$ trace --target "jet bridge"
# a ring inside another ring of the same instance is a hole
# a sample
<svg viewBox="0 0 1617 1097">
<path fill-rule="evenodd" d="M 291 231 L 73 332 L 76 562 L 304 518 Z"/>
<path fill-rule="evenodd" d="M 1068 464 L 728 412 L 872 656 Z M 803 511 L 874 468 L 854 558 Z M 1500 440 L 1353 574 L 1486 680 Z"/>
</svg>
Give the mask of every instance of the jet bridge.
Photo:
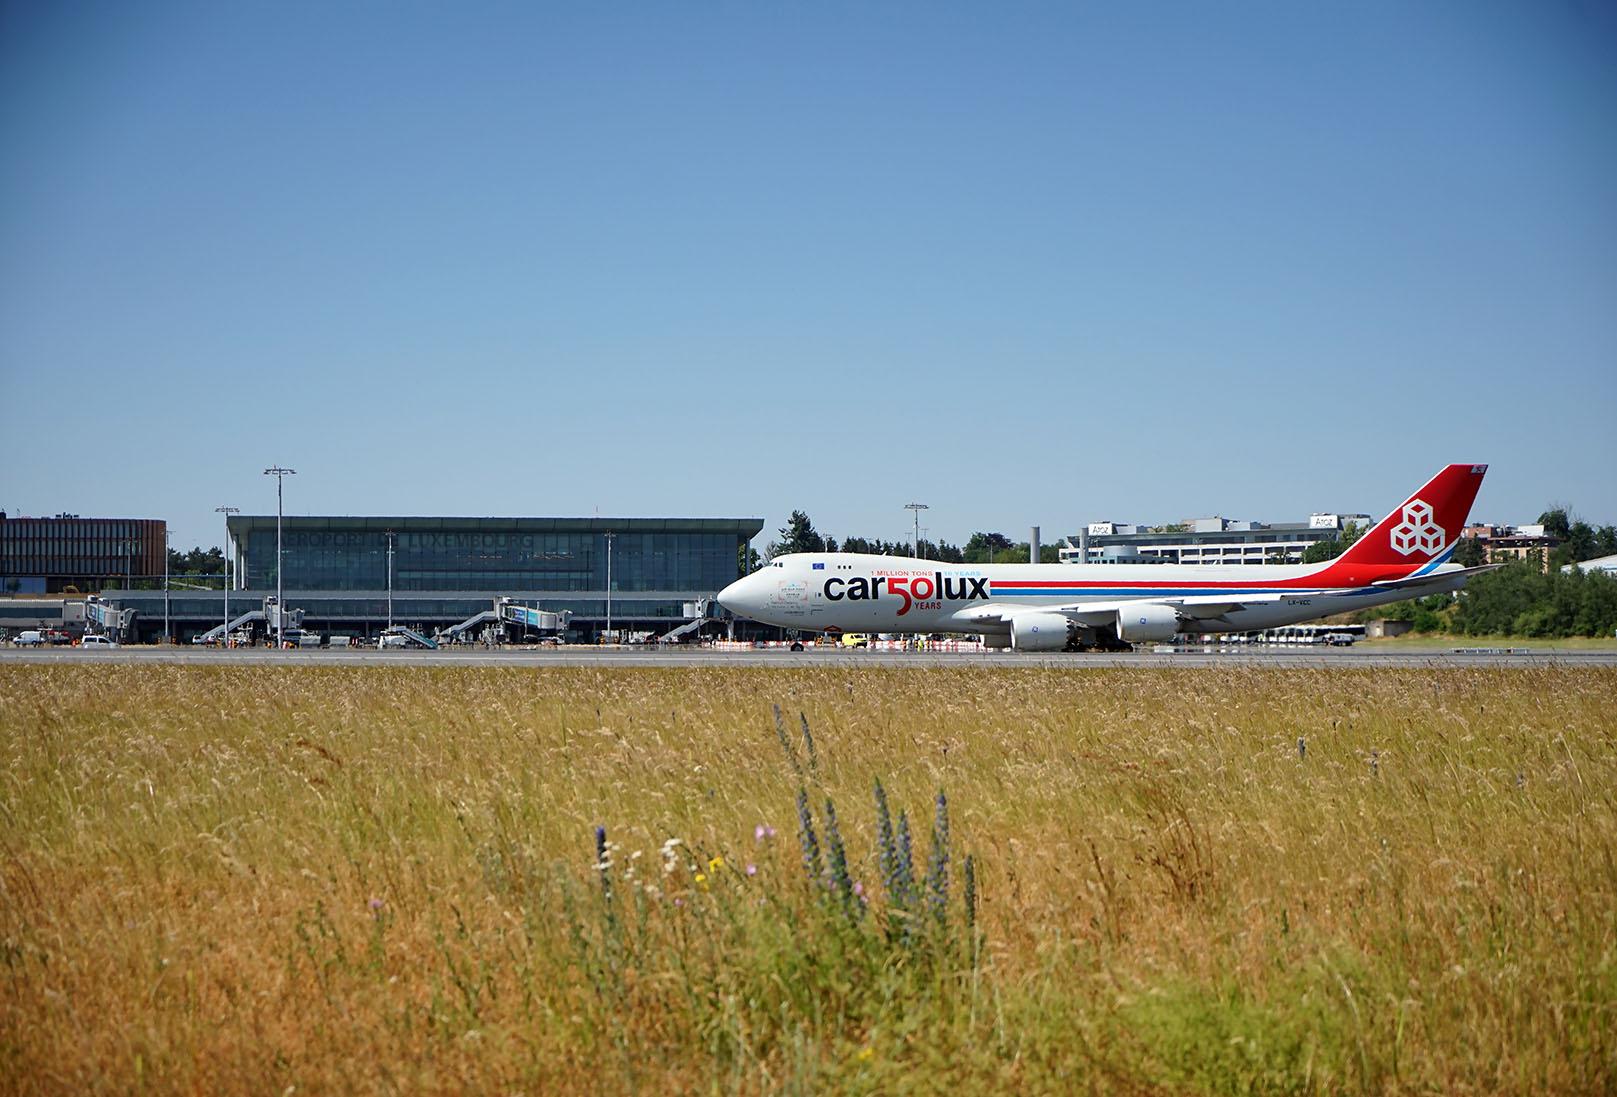
<svg viewBox="0 0 1617 1097">
<path fill-rule="evenodd" d="M 133 609 L 122 609 L 105 602 L 98 596 L 91 595 L 85 603 L 85 616 L 87 621 L 96 625 L 100 633 L 115 635 L 124 640 L 133 627 L 138 612 Z"/>
<path fill-rule="evenodd" d="M 512 633 L 519 635 L 536 632 L 555 635 L 566 630 L 571 620 L 571 611 L 547 611 L 514 603 L 507 596 L 494 599 L 492 607 L 437 632 L 434 637 L 441 643 L 467 642 L 487 628 L 497 629 L 496 635 L 502 640 Z"/>
<path fill-rule="evenodd" d="M 497 611 L 503 624 L 515 626 L 521 630 L 555 634 L 565 631 L 569 626 L 572 615 L 570 611 L 547 611 L 514 603 L 507 598 L 502 598 L 497 603 Z"/>
</svg>

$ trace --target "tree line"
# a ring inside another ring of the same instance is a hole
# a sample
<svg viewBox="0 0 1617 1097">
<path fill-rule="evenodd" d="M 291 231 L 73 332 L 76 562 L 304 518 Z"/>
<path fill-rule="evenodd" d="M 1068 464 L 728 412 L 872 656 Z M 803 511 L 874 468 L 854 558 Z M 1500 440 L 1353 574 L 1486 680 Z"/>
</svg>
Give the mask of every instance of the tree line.
<svg viewBox="0 0 1617 1097">
<path fill-rule="evenodd" d="M 198 545 L 188 552 L 181 552 L 171 548 L 168 551 L 169 569 L 170 575 L 223 575 L 225 571 L 225 560 L 222 550 L 217 546 L 204 549 Z"/>
<path fill-rule="evenodd" d="M 1558 568 L 1542 571 L 1542 558 L 1529 557 L 1471 579 L 1461 592 L 1440 594 L 1365 611 L 1360 619 L 1382 618 L 1409 621 L 1418 632 L 1535 637 L 1610 636 L 1617 630 L 1617 578 L 1599 571 L 1584 572 L 1574 567 L 1565 573 Z"/>
<path fill-rule="evenodd" d="M 769 543 L 761 558 L 754 552 L 748 570 L 773 557 L 792 553 L 847 552 L 881 555 L 910 556 L 913 550 L 910 542 L 852 536 L 840 539 L 817 531 L 805 511 L 793 510 L 786 525 L 778 529 L 778 539 Z M 916 546 L 914 556 L 947 563 L 1027 563 L 1030 555 L 1030 542 L 1014 542 L 1001 533 L 980 531 L 972 534 L 963 546 L 942 540 L 934 541 L 922 538 Z M 1041 544 L 1040 561 L 1046 563 L 1059 562 L 1059 546 Z"/>
</svg>

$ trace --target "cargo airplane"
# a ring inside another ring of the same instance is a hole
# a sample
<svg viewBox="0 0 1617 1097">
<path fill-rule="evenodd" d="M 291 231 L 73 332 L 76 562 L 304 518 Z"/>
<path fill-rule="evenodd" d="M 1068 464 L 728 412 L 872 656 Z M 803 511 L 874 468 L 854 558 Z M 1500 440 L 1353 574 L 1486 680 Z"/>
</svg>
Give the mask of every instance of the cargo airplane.
<svg viewBox="0 0 1617 1097">
<path fill-rule="evenodd" d="M 819 631 L 981 634 L 990 646 L 1032 651 L 1119 647 L 1133 643 L 1172 641 L 1177 635 L 1245 631 L 1276 627 L 1461 588 L 1470 577 L 1490 567 L 1464 568 L 1449 562 L 1488 466 L 1456 463 L 1445 468 L 1334 560 L 1308 565 L 951 564 L 912 558 L 850 553 L 796 553 L 779 556 L 718 594 L 719 604 L 739 616 L 782 627 Z"/>
</svg>

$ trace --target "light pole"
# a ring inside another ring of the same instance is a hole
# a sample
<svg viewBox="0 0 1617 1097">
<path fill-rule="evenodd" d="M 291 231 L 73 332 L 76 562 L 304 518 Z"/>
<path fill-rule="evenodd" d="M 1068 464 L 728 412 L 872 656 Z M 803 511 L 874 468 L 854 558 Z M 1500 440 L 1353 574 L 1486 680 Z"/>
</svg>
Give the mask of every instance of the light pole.
<svg viewBox="0 0 1617 1097">
<path fill-rule="evenodd" d="M 163 579 L 164 599 L 164 643 L 168 643 L 171 637 L 170 628 L 169 575 L 169 532 L 165 522 L 164 571 Z"/>
<path fill-rule="evenodd" d="M 611 613 L 612 603 L 612 584 L 611 580 L 612 560 L 612 550 L 615 533 L 608 530 L 604 535 L 606 546 L 606 632 L 610 635 L 612 631 L 612 617 Z"/>
<path fill-rule="evenodd" d="M 393 611 L 392 607 L 393 595 L 393 573 L 395 532 L 387 529 L 386 534 L 388 543 L 387 554 L 387 627 L 391 629 L 393 622 Z"/>
<path fill-rule="evenodd" d="M 915 502 L 905 505 L 904 509 L 911 510 L 914 516 L 914 540 L 912 544 L 912 554 L 919 559 L 919 536 L 920 532 L 919 521 L 919 515 L 921 511 L 929 509 L 928 505 Z"/>
<path fill-rule="evenodd" d="M 224 631 L 221 637 L 221 647 L 228 647 L 230 642 L 229 627 L 230 620 L 229 599 L 231 561 L 229 528 L 228 524 L 230 514 L 240 513 L 240 508 L 229 506 L 215 507 L 216 512 L 225 515 L 224 562 Z"/>
<path fill-rule="evenodd" d="M 277 582 L 276 615 L 277 649 L 284 647 L 284 618 L 285 612 L 282 573 L 282 538 L 283 492 L 284 476 L 296 474 L 296 470 L 276 465 L 263 471 L 265 475 L 274 475 L 277 479 L 277 527 L 276 578 Z"/>
</svg>

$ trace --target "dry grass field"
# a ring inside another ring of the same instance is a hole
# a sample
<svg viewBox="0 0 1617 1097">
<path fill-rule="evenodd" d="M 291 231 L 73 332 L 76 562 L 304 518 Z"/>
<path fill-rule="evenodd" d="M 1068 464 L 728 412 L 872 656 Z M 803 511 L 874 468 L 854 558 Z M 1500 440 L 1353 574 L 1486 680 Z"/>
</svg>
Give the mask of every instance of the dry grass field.
<svg viewBox="0 0 1617 1097">
<path fill-rule="evenodd" d="M 0 1090 L 19 1093 L 728 1092 L 1596 1093 L 1617 1086 L 1617 671 L 1569 668 L 1414 670 L 651 670 L 14 666 L 0 668 Z M 815 831 L 812 859 L 799 840 L 805 817 Z"/>
</svg>

